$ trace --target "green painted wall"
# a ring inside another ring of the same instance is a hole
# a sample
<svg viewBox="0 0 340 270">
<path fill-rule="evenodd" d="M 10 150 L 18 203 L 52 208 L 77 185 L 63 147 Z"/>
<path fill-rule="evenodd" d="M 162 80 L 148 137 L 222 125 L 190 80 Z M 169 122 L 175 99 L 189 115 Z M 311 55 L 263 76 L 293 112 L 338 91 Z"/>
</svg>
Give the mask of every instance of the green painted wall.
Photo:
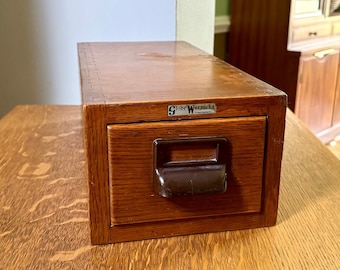
<svg viewBox="0 0 340 270">
<path fill-rule="evenodd" d="M 229 0 L 216 0 L 215 12 L 215 16 L 219 16 L 228 15 L 229 13 Z"/>
</svg>

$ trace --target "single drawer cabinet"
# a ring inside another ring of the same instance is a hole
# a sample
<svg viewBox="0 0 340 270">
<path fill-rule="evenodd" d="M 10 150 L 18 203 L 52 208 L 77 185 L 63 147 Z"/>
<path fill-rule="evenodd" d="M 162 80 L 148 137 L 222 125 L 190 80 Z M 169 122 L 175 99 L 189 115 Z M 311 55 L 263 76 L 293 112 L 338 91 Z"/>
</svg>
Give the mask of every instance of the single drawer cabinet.
<svg viewBox="0 0 340 270">
<path fill-rule="evenodd" d="M 273 87 L 184 42 L 104 42 L 100 43 L 82 43 L 78 45 L 82 93 L 85 142 L 87 161 L 91 238 L 92 244 L 101 244 L 191 234 L 271 226 L 276 223 L 286 106 L 286 95 Z"/>
</svg>

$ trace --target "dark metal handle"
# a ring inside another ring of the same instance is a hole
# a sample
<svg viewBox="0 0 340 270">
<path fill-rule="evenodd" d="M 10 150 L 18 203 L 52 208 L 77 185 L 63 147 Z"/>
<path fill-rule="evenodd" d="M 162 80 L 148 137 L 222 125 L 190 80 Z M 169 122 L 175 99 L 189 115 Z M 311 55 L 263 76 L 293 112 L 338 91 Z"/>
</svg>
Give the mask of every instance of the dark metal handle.
<svg viewBox="0 0 340 270">
<path fill-rule="evenodd" d="M 226 161 L 227 159 L 227 139 L 223 137 L 195 137 L 193 138 L 185 138 L 166 140 L 168 139 L 156 139 L 154 142 L 154 175 L 153 180 L 154 192 L 165 198 L 220 192 L 225 192 L 227 187 Z"/>
<path fill-rule="evenodd" d="M 317 36 L 317 32 L 309 32 L 309 36 L 313 37 Z"/>
</svg>

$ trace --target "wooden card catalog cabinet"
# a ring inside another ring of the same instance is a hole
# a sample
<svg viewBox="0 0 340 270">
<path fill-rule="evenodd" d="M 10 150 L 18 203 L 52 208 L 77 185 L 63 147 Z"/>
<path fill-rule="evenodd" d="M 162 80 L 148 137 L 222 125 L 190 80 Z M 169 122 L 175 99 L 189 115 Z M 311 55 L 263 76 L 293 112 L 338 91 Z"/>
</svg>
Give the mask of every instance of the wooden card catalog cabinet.
<svg viewBox="0 0 340 270">
<path fill-rule="evenodd" d="M 83 43 L 78 46 L 80 65 L 86 152 L 87 156 L 91 239 L 93 244 L 100 244 L 190 234 L 270 226 L 276 223 L 286 104 L 286 94 L 264 83 L 184 42 L 105 43 Z"/>
</svg>

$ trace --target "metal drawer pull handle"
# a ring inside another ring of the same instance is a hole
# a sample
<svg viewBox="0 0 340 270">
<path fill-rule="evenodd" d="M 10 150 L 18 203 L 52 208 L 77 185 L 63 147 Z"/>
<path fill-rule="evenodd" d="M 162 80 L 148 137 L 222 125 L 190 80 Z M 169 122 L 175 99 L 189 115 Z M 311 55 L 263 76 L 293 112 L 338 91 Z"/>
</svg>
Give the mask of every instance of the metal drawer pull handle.
<svg viewBox="0 0 340 270">
<path fill-rule="evenodd" d="M 209 193 L 225 192 L 227 187 L 227 180 L 226 167 L 228 142 L 226 138 L 222 137 L 193 137 L 195 138 L 165 139 L 156 139 L 153 143 L 154 150 L 153 154 L 154 161 L 153 184 L 154 192 L 159 195 L 166 198 L 182 196 L 186 196 Z"/>
<path fill-rule="evenodd" d="M 317 36 L 317 32 L 309 32 L 309 36 L 313 37 Z"/>
<path fill-rule="evenodd" d="M 317 52 L 314 53 L 314 56 L 321 59 L 335 52 L 335 49 L 328 49 L 324 50 Z"/>
</svg>

